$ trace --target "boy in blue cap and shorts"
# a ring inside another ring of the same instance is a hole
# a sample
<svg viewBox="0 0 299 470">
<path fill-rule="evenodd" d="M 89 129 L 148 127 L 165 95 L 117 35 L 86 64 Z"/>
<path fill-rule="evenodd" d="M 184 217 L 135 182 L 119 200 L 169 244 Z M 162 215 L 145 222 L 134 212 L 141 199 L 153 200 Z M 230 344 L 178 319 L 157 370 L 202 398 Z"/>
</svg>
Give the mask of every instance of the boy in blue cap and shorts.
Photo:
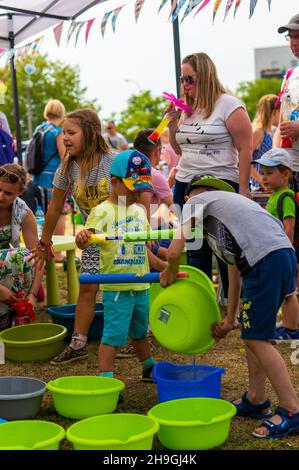
<svg viewBox="0 0 299 470">
<path fill-rule="evenodd" d="M 279 438 L 299 429 L 299 401 L 282 357 L 271 341 L 274 337 L 277 312 L 285 297 L 294 292 L 295 288 L 297 262 L 294 250 L 290 241 L 284 232 L 280 221 L 275 218 L 253 201 L 236 193 L 228 183 L 207 175 L 196 178 L 188 185 L 185 196 L 187 201 L 183 209 L 181 224 L 167 252 L 168 266 L 160 275 L 161 285 L 165 287 L 174 282 L 178 271 L 180 254 L 190 234 L 191 226 L 195 220 L 195 227 L 202 227 L 211 249 L 229 265 L 229 287 L 227 315 L 223 322 L 212 324 L 213 337 L 218 341 L 226 336 L 232 329 L 239 310 L 241 286 L 243 280 L 242 336 L 245 345 L 248 368 L 249 384 L 248 391 L 243 394 L 242 398 L 233 402 L 237 409 L 237 415 L 265 420 L 252 434 L 259 439 Z M 279 405 L 272 416 L 270 409 L 270 402 L 266 395 L 266 378 L 268 378 L 278 398 Z"/>
</svg>

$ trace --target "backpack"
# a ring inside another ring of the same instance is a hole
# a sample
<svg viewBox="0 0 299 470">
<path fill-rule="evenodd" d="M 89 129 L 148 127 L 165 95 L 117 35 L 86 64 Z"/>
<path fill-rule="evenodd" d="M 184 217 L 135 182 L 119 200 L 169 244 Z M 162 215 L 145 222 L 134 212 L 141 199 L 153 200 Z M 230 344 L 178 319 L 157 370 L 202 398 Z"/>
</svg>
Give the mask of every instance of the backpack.
<svg viewBox="0 0 299 470">
<path fill-rule="evenodd" d="M 14 157 L 14 153 L 13 138 L 5 131 L 1 128 L 0 129 L 0 166 L 9 163 L 13 163 Z"/>
<path fill-rule="evenodd" d="M 33 135 L 26 149 L 25 156 L 26 167 L 28 172 L 33 175 L 40 175 L 51 159 L 52 155 L 50 157 L 46 162 L 43 162 L 44 148 L 44 140 L 45 134 L 53 127 L 50 125 L 44 129 L 38 128 Z"/>
<path fill-rule="evenodd" d="M 295 203 L 295 218 L 294 239 L 293 243 L 294 247 L 296 247 L 298 243 L 299 239 L 299 207 L 295 196 L 288 192 L 285 192 L 280 195 L 277 202 L 277 209 L 279 218 L 282 223 L 283 221 L 283 202 L 286 197 L 290 197 Z"/>
</svg>

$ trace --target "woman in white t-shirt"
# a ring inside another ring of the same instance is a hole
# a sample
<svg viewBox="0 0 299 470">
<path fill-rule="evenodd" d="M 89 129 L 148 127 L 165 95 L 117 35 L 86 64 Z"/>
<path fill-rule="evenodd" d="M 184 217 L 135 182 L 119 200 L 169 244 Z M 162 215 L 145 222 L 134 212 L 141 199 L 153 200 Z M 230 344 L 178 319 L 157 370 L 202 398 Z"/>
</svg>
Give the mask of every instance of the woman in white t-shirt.
<svg viewBox="0 0 299 470">
<path fill-rule="evenodd" d="M 175 152 L 181 156 L 179 163 L 174 193 L 174 202 L 182 208 L 184 201 L 184 194 L 188 184 L 194 177 L 208 174 L 227 181 L 238 191 L 245 196 L 250 196 L 249 187 L 250 163 L 252 155 L 252 132 L 251 123 L 244 105 L 239 99 L 226 93 L 218 78 L 215 65 L 206 53 L 195 53 L 187 56 L 182 60 L 181 96 L 192 109 L 192 114 L 179 112 L 171 102 L 167 110 L 167 116 L 170 120 L 169 127 L 169 134 L 170 142 Z M 212 273 L 212 253 L 204 242 L 203 249 L 189 253 L 189 264 L 201 268 L 210 278 Z"/>
</svg>

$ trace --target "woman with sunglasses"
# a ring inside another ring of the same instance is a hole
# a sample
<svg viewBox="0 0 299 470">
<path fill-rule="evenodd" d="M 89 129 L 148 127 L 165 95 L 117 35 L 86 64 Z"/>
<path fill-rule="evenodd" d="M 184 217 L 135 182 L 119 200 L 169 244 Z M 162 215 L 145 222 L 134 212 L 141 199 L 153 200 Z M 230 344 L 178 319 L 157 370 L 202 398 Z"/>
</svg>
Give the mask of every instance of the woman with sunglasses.
<svg viewBox="0 0 299 470">
<path fill-rule="evenodd" d="M 34 215 L 23 200 L 19 197 L 25 189 L 26 183 L 26 175 L 25 171 L 21 166 L 14 164 L 7 164 L 0 167 L 0 330 L 10 327 L 12 322 L 12 316 L 13 312 L 10 308 L 10 305 L 17 300 L 17 294 L 23 290 L 25 296 L 34 307 L 36 302 L 36 298 L 43 274 L 43 270 L 33 270 L 34 262 L 31 255 L 30 250 L 34 248 L 38 239 L 36 221 Z M 20 238 L 21 230 L 26 247 L 20 247 Z"/>
<path fill-rule="evenodd" d="M 184 193 L 189 183 L 193 178 L 208 174 L 226 181 L 242 194 L 250 197 L 249 186 L 250 164 L 252 153 L 252 132 L 251 123 L 244 105 L 239 99 L 226 93 L 225 89 L 218 79 L 215 65 L 206 53 L 195 53 L 187 56 L 182 60 L 181 96 L 192 110 L 191 114 L 177 110 L 172 102 L 168 107 L 166 116 L 170 119 L 169 128 L 170 142 L 175 152 L 181 156 L 179 161 L 174 192 L 174 202 L 182 208 L 184 201 Z M 201 250 L 189 252 L 189 264 L 201 268 L 211 279 L 212 273 L 212 253 L 205 241 Z M 222 275 L 222 279 L 226 292 L 227 288 L 226 283 Z M 227 267 L 223 266 L 223 276 Z"/>
</svg>

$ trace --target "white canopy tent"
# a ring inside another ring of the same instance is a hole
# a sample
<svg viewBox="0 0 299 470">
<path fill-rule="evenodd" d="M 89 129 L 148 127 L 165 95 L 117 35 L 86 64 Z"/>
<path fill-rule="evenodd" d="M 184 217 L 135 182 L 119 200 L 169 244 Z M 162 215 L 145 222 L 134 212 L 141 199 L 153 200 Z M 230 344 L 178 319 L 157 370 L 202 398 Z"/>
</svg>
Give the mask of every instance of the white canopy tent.
<svg viewBox="0 0 299 470">
<path fill-rule="evenodd" d="M 27 39 L 62 21 L 71 20 L 75 19 L 93 6 L 109 1 L 107 0 L 25 0 L 12 0 L 0 1 L 0 47 L 4 48 L 8 48 L 13 52 L 16 46 Z M 10 65 L 12 80 L 12 85 L 14 108 L 14 120 L 16 135 L 18 160 L 20 164 L 22 163 L 21 146 L 21 132 L 19 120 L 18 92 L 15 66 L 14 61 L 14 52 L 10 56 Z M 173 23 L 173 32 L 175 63 L 177 90 L 178 96 L 180 88 L 179 82 L 180 70 L 180 48 L 178 18 Z"/>
</svg>

